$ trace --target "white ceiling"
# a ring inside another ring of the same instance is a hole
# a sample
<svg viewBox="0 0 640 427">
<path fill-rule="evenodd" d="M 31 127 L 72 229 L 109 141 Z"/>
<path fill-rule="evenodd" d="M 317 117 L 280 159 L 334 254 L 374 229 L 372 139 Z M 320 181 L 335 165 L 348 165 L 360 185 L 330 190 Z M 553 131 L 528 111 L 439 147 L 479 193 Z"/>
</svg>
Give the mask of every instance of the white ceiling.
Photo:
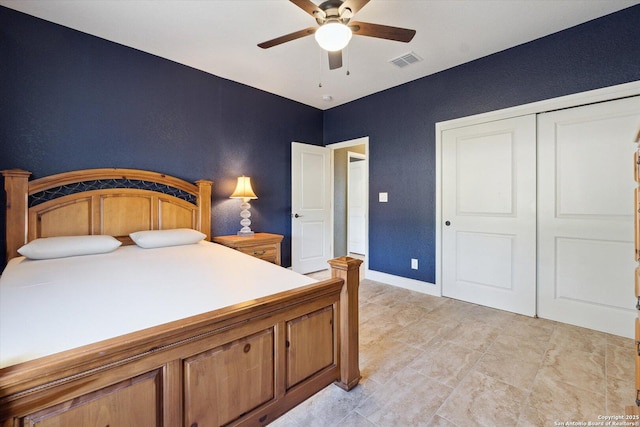
<svg viewBox="0 0 640 427">
<path fill-rule="evenodd" d="M 532 40 L 639 3 L 637 0 L 372 0 L 356 14 L 354 20 L 414 29 L 418 32 L 409 44 L 355 35 L 344 53 L 344 67 L 329 72 L 326 54 L 321 51 L 312 36 L 296 40 L 266 50 L 256 47 L 258 43 L 314 25 L 316 20 L 288 0 L 1 0 L 1 5 L 168 59 L 324 110 Z M 413 51 L 424 60 L 402 69 L 390 64 L 389 60 Z"/>
</svg>

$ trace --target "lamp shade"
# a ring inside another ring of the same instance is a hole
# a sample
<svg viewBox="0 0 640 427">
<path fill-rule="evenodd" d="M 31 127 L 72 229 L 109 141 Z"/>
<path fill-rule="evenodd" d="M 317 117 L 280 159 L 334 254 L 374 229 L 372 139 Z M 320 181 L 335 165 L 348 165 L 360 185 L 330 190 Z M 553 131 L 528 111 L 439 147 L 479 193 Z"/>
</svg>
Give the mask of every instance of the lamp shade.
<svg viewBox="0 0 640 427">
<path fill-rule="evenodd" d="M 329 51 L 339 51 L 346 47 L 352 36 L 352 32 L 350 28 L 340 22 L 332 21 L 320 26 L 315 33 L 315 39 L 322 49 Z"/>
<path fill-rule="evenodd" d="M 251 186 L 250 177 L 242 176 L 237 179 L 237 185 L 233 193 L 229 198 L 253 199 L 257 199 L 257 197 L 253 190 Z"/>
</svg>

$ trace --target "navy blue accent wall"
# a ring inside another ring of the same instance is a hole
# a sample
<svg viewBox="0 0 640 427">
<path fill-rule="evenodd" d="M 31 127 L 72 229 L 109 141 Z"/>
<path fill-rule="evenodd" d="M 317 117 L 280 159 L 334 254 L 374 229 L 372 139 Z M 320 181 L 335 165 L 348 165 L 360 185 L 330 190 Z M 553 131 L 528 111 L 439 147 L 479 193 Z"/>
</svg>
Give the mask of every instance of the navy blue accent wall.
<svg viewBox="0 0 640 427">
<path fill-rule="evenodd" d="M 283 265 L 290 265 L 290 153 L 292 140 L 322 145 L 323 111 L 151 55 L 26 15 L 0 6 L 0 169 L 19 168 L 30 170 L 35 178 L 70 170 L 100 167 L 140 168 L 162 172 L 191 181 L 204 178 L 214 180 L 212 231 L 214 235 L 235 233 L 240 227 L 240 201 L 228 199 L 235 186 L 236 176 L 249 175 L 259 199 L 252 202 L 253 230 L 284 234 Z M 0 211 L 1 257 L 4 262 L 5 195 L 1 192 Z"/>
<path fill-rule="evenodd" d="M 639 5 L 513 48 L 326 111 L 324 117 L 324 144 L 366 136 L 370 137 L 370 182 L 369 267 L 374 270 L 434 283 L 435 279 L 435 126 L 438 122 L 594 89 L 640 80 L 640 9 Z M 378 192 L 389 192 L 389 203 L 378 203 Z M 420 270 L 410 270 L 410 258 L 418 258 Z"/>
</svg>

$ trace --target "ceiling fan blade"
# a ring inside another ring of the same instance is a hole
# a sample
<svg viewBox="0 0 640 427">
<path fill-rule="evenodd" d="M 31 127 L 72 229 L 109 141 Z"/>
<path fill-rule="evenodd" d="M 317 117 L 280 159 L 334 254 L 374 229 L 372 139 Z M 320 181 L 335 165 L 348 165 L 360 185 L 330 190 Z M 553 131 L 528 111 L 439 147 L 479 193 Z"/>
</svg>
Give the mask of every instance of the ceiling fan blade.
<svg viewBox="0 0 640 427">
<path fill-rule="evenodd" d="M 265 49 L 287 42 L 300 38 L 314 34 L 317 28 L 315 27 L 311 27 L 301 30 L 285 35 L 276 38 L 268 41 L 263 42 L 258 44 L 259 47 Z"/>
<path fill-rule="evenodd" d="M 324 19 L 326 16 L 325 12 L 321 9 L 315 4 L 309 0 L 289 0 L 293 3 L 305 11 L 313 17 L 316 18 Z"/>
<path fill-rule="evenodd" d="M 342 67 L 342 51 L 328 51 L 329 67 L 330 70 L 337 69 Z"/>
<path fill-rule="evenodd" d="M 370 1 L 368 0 L 347 0 L 343 2 L 344 3 L 340 6 L 339 11 L 339 12 L 341 16 L 345 9 L 349 9 L 351 10 L 351 14 L 354 15 L 363 7 Z"/>
<path fill-rule="evenodd" d="M 352 29 L 353 34 L 357 35 L 373 37 L 397 41 L 404 42 L 410 42 L 416 33 L 415 30 L 389 26 L 362 22 L 352 22 L 347 25 Z"/>
</svg>

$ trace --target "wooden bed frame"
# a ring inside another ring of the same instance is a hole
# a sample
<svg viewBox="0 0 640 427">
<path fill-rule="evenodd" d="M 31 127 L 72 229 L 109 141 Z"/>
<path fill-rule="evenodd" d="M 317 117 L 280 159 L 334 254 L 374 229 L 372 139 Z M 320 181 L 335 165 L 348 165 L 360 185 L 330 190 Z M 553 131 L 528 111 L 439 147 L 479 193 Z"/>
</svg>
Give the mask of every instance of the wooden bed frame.
<svg viewBox="0 0 640 427">
<path fill-rule="evenodd" d="M 0 426 L 100 425 L 173 426 L 266 425 L 332 382 L 347 390 L 356 386 L 360 378 L 358 363 L 358 293 L 360 260 L 344 257 L 329 261 L 333 278 L 300 288 L 183 319 L 0 369 Z M 129 169 L 95 169 L 69 172 L 29 181 L 30 173 L 22 170 L 3 171 L 7 196 L 6 223 L 7 260 L 15 257 L 20 246 L 38 237 L 87 234 L 110 234 L 129 244 L 127 233 L 144 229 L 195 228 L 210 237 L 211 181 L 201 180 L 194 184 L 159 173 Z"/>
</svg>

